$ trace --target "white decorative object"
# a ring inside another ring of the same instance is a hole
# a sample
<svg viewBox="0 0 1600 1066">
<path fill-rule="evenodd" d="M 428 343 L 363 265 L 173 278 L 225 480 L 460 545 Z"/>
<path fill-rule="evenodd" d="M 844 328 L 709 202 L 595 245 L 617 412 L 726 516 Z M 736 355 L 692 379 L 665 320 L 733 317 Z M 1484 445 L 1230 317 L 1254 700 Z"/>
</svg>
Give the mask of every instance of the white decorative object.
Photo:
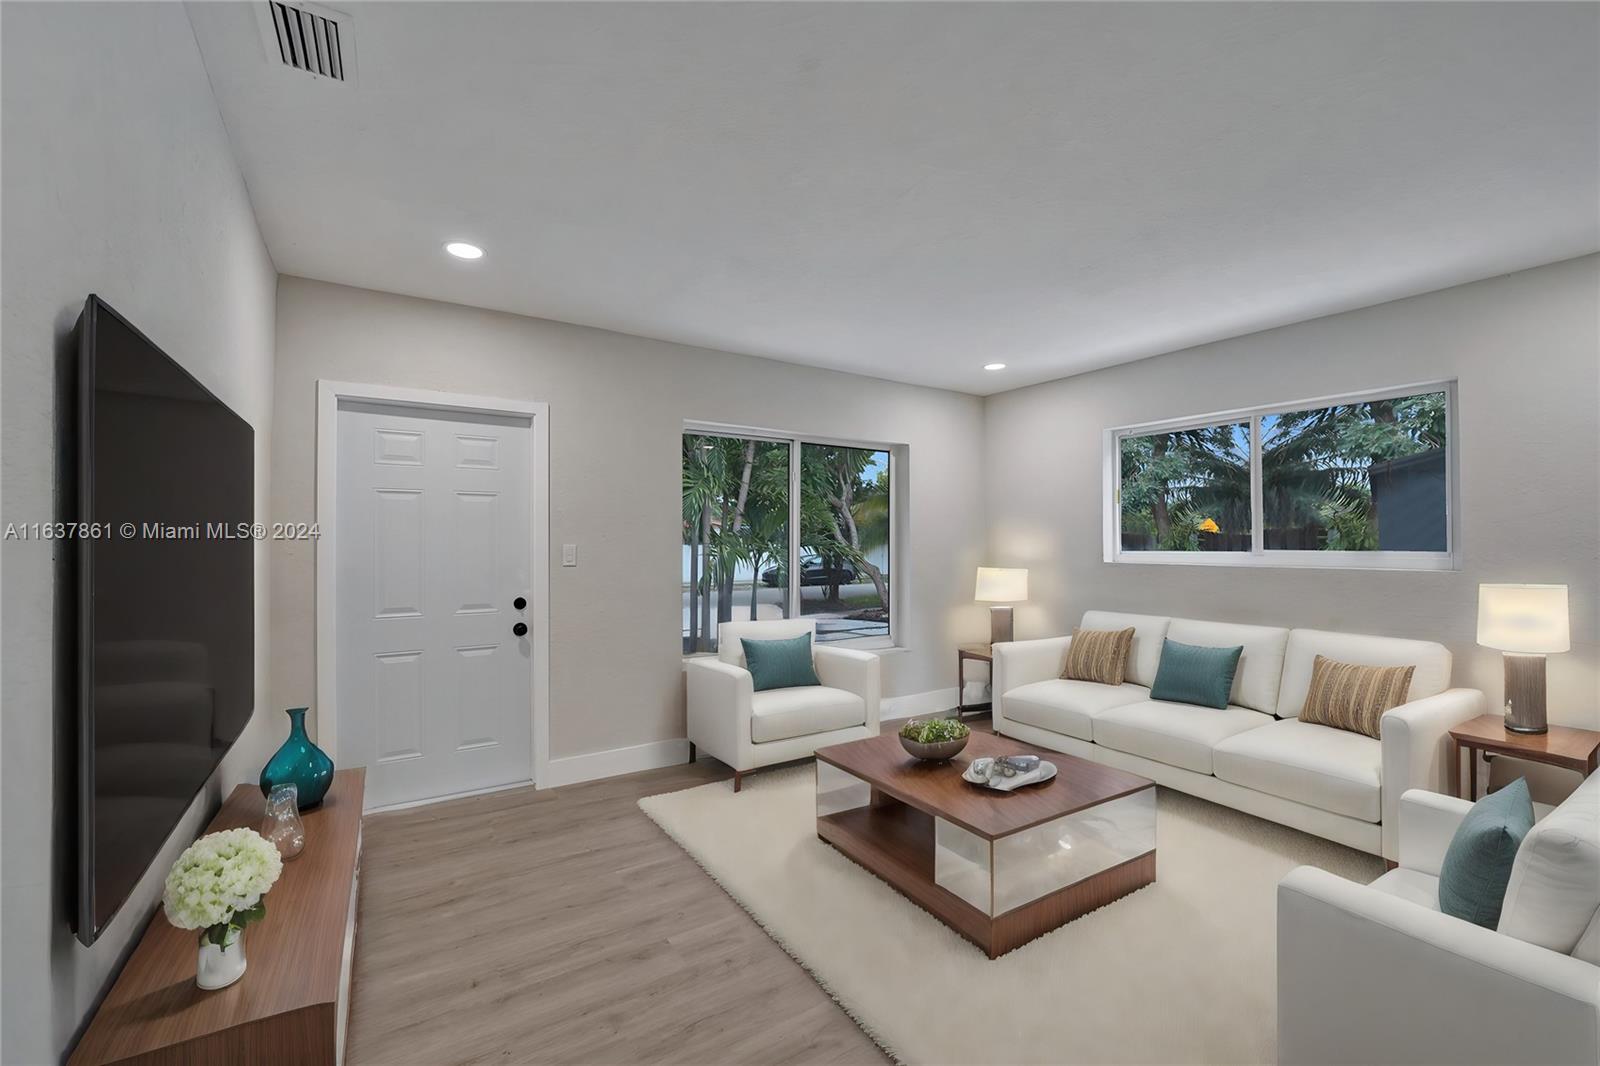
<svg viewBox="0 0 1600 1066">
<path fill-rule="evenodd" d="M 232 939 L 219 946 L 205 936 L 201 937 L 198 949 L 196 984 L 203 990 L 216 990 L 229 986 L 243 976 L 246 966 L 244 929 L 231 929 Z"/>
<path fill-rule="evenodd" d="M 163 903 L 167 919 L 177 928 L 201 931 L 197 964 L 197 984 L 203 989 L 221 988 L 238 980 L 246 967 L 242 933 L 245 926 L 265 916 L 265 895 L 282 872 L 282 859 L 276 847 L 255 830 L 240 828 L 210 833 L 191 844 L 176 861 L 166 879 Z"/>
<path fill-rule="evenodd" d="M 1025 786 L 1049 781 L 1055 777 L 1058 769 L 1054 763 L 1043 759 L 1033 771 L 1012 777 L 992 776 L 989 771 L 990 758 L 981 758 L 973 761 L 962 774 L 963 780 L 1003 792 L 1011 792 Z"/>
</svg>

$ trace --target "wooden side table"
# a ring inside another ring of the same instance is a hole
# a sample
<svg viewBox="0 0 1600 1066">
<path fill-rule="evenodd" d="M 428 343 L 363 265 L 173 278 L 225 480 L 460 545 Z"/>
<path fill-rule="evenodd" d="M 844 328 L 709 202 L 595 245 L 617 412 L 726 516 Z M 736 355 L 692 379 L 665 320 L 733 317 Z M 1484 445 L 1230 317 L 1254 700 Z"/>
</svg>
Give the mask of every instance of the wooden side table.
<svg viewBox="0 0 1600 1066">
<path fill-rule="evenodd" d="M 958 700 L 956 710 L 958 719 L 967 713 L 974 713 L 992 709 L 992 703 L 964 704 L 965 685 L 965 667 L 969 660 L 987 662 L 991 667 L 991 683 L 993 679 L 992 666 L 992 645 L 988 643 L 968 644 L 958 646 Z"/>
<path fill-rule="evenodd" d="M 1477 788 L 1477 764 L 1480 751 L 1502 755 L 1577 771 L 1585 776 L 1594 773 L 1600 764 L 1600 732 L 1569 727 L 1551 726 L 1546 734 L 1523 734 L 1505 730 L 1503 715 L 1486 714 L 1462 723 L 1449 732 L 1453 743 L 1450 755 L 1449 778 L 1450 795 L 1461 795 L 1460 770 L 1461 754 L 1464 749 L 1468 757 L 1468 792 L 1464 798 L 1475 801 Z"/>
</svg>

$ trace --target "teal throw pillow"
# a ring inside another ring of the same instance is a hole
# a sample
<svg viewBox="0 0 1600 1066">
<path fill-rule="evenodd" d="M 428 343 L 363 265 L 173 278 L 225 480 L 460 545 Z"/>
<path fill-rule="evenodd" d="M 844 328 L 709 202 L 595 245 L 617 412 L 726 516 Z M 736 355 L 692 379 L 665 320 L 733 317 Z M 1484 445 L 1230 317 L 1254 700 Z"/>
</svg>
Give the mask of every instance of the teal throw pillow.
<svg viewBox="0 0 1600 1066">
<path fill-rule="evenodd" d="M 1237 667 L 1243 650 L 1242 646 L 1224 648 L 1187 645 L 1167 639 L 1164 643 L 1156 677 L 1150 693 L 1152 699 L 1193 704 L 1221 709 L 1227 707 Z"/>
<path fill-rule="evenodd" d="M 1534 814 L 1526 780 L 1522 777 L 1477 801 L 1463 818 L 1448 847 L 1440 870 L 1439 901 L 1442 912 L 1494 930 L 1497 926 L 1517 851 L 1533 824 Z"/>
<path fill-rule="evenodd" d="M 812 634 L 805 633 L 791 639 L 765 640 L 741 639 L 748 670 L 752 676 L 754 690 L 759 691 L 782 688 L 821 685 L 812 662 Z"/>
</svg>

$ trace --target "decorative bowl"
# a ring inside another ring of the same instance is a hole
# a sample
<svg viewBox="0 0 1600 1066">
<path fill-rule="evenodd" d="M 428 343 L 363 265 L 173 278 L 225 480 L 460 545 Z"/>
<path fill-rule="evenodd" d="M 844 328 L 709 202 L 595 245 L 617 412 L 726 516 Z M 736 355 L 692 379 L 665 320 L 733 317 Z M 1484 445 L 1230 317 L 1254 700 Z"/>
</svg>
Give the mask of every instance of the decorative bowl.
<svg viewBox="0 0 1600 1066">
<path fill-rule="evenodd" d="M 935 762 L 948 761 L 963 750 L 968 742 L 969 735 L 941 742 L 921 743 L 903 735 L 899 739 L 904 749 L 911 755 L 920 760 Z"/>
<path fill-rule="evenodd" d="M 914 719 L 906 723 L 898 732 L 901 745 L 907 753 L 920 760 L 938 762 L 949 760 L 964 749 L 970 736 L 970 728 L 956 720 L 941 718 L 921 721 Z"/>
</svg>

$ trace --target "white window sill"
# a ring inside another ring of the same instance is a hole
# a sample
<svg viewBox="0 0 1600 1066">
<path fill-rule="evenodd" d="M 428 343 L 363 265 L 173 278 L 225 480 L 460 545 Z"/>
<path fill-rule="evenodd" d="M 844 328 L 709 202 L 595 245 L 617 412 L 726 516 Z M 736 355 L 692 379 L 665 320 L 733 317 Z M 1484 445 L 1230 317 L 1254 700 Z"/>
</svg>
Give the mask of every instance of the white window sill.
<svg viewBox="0 0 1600 1066">
<path fill-rule="evenodd" d="M 874 639 L 853 642 L 847 641 L 835 641 L 816 644 L 817 648 L 826 648 L 830 647 L 869 652 L 880 656 L 907 653 L 911 650 L 905 646 L 885 643 L 874 643 Z M 685 665 L 696 660 L 713 659 L 717 658 L 717 652 L 699 652 L 681 656 L 681 663 Z"/>
<path fill-rule="evenodd" d="M 1390 552 L 1269 552 L 1257 554 L 1244 552 L 1152 552 L 1120 552 L 1105 561 L 1112 564 L 1159 565 L 1254 568 L 1430 572 L 1452 572 L 1461 569 L 1453 556 L 1428 553 Z"/>
</svg>

